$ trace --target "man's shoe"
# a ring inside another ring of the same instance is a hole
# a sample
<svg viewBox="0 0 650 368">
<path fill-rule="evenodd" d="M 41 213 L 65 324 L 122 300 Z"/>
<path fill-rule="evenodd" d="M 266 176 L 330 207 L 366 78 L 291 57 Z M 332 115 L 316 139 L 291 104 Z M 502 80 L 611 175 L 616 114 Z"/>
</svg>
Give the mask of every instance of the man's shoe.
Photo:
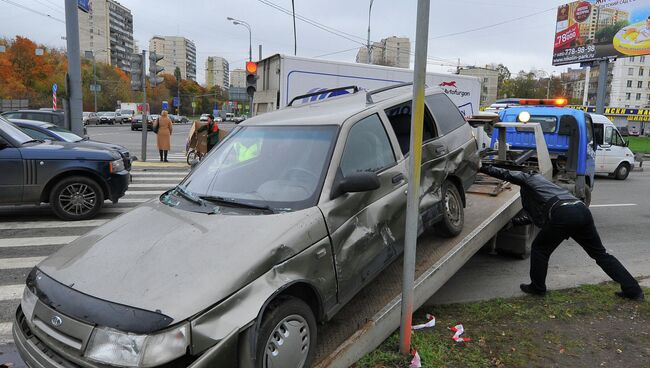
<svg viewBox="0 0 650 368">
<path fill-rule="evenodd" d="M 540 291 L 534 288 L 533 288 L 531 284 L 520 284 L 520 288 L 523 292 L 527 294 L 539 296 L 543 296 L 545 293 L 545 291 Z"/>
<path fill-rule="evenodd" d="M 644 301 L 645 297 L 644 298 L 644 293 L 642 292 L 633 295 L 627 294 L 621 291 L 617 291 L 619 292 L 615 292 L 615 296 L 616 295 L 619 297 L 631 300 L 638 301 Z"/>
</svg>

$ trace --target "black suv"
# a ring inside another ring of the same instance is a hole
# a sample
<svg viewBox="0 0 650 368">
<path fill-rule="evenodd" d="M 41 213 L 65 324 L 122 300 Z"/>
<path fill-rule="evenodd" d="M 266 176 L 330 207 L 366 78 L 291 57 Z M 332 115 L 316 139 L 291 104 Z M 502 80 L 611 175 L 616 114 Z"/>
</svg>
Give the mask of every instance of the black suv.
<svg viewBox="0 0 650 368">
<path fill-rule="evenodd" d="M 115 204 L 125 193 L 129 185 L 130 173 L 126 169 L 124 160 L 117 151 L 90 147 L 82 147 L 74 143 L 43 141 L 33 139 L 4 118 L 0 117 L 0 182 L 0 205 L 32 204 L 49 203 L 57 216 L 65 220 L 86 220 L 94 217 L 102 207 L 104 200 L 109 199 Z"/>
</svg>

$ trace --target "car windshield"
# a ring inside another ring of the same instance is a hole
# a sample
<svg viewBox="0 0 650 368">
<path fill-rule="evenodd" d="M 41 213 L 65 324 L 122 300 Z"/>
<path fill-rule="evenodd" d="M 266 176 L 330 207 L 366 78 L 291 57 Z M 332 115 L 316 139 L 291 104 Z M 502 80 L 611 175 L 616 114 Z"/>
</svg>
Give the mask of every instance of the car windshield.
<svg viewBox="0 0 650 368">
<path fill-rule="evenodd" d="M 58 127 L 59 126 L 52 126 L 47 129 L 55 133 L 59 136 L 65 141 L 68 142 L 77 142 L 85 140 L 81 137 L 66 129 Z"/>
<path fill-rule="evenodd" d="M 4 118 L 4 117 L 0 116 L 0 130 L 6 135 L 21 145 L 27 142 L 34 141 L 34 139 L 25 133 L 19 128 L 15 125 Z"/>
<path fill-rule="evenodd" d="M 183 190 L 207 201 L 236 203 L 248 206 L 268 207 L 275 211 L 293 211 L 307 208 L 315 205 L 319 197 L 325 171 L 328 165 L 337 130 L 336 126 L 252 126 L 240 128 L 234 131 L 179 185 Z"/>
</svg>

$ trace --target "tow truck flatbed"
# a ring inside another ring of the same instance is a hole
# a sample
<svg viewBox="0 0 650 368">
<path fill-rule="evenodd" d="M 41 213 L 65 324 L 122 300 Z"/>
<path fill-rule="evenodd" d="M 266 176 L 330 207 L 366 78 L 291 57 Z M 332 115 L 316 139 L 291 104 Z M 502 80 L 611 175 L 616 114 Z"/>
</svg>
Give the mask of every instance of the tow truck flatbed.
<svg viewBox="0 0 650 368">
<path fill-rule="evenodd" d="M 352 299 L 333 319 L 319 328 L 315 367 L 348 367 L 381 344 L 394 330 L 399 329 L 402 273 L 402 258 L 400 257 Z M 461 234 L 453 238 L 441 238 L 431 231 L 427 231 L 418 238 L 414 299 L 415 309 L 419 308 L 457 272 L 476 252 L 497 235 L 498 231 L 522 208 L 518 188 L 514 187 L 503 191 L 496 196 L 468 193 L 465 214 L 465 225 Z"/>
</svg>

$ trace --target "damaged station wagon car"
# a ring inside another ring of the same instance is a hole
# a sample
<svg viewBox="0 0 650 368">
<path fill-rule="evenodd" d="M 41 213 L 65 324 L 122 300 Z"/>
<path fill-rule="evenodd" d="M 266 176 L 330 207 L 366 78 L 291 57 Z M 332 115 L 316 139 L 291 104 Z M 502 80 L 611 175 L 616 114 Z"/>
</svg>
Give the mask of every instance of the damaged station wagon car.
<svg viewBox="0 0 650 368">
<path fill-rule="evenodd" d="M 21 305 L 17 310 L 13 332 L 20 353 L 30 367 L 310 367 L 316 347 L 317 323 L 326 321 L 403 252 L 411 113 L 411 87 L 397 86 L 369 92 L 353 88 L 351 93 L 318 102 L 289 107 L 248 119 L 233 130 L 177 187 L 77 239 L 35 267 L 28 278 Z M 443 236 L 456 236 L 463 228 L 465 191 L 474 181 L 479 160 L 476 141 L 458 109 L 439 88 L 426 90 L 420 221 L 420 231 L 434 226 Z"/>
</svg>

